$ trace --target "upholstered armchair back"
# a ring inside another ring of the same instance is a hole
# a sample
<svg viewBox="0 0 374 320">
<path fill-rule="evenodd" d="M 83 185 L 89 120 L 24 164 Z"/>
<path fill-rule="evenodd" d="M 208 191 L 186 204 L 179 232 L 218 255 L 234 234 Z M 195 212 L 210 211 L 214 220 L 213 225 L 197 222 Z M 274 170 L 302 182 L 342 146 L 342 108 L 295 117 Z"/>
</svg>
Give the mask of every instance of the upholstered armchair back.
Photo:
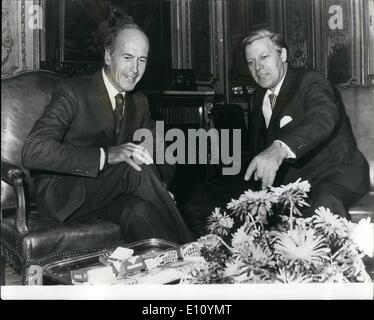
<svg viewBox="0 0 374 320">
<path fill-rule="evenodd" d="M 363 87 L 355 86 L 347 88 L 340 85 L 335 87 L 338 89 L 348 117 L 349 117 L 353 132 L 355 136 L 359 150 L 363 153 L 369 163 L 370 175 L 370 191 L 357 203 L 349 210 L 353 222 L 358 222 L 360 219 L 370 217 L 374 222 L 374 127 L 373 123 L 374 115 L 374 87 Z"/>
<path fill-rule="evenodd" d="M 370 190 L 374 192 L 374 123 L 373 125 L 374 117 L 374 87 L 352 87 L 346 88 L 342 86 L 337 86 L 338 91 L 339 91 L 348 116 L 349 117 L 359 150 L 363 153 L 369 163 L 370 169 Z"/>
<path fill-rule="evenodd" d="M 35 122 L 41 115 L 45 107 L 49 102 L 53 88 L 60 82 L 64 80 L 63 76 L 47 71 L 31 71 L 24 72 L 2 79 L 1 84 L 2 93 L 1 96 L 1 159 L 18 166 L 24 170 L 26 180 L 28 188 L 28 194 L 30 202 L 34 204 L 34 193 L 32 181 L 27 170 L 23 168 L 21 158 L 21 151 L 25 140 Z M 2 181 L 1 190 L 1 201 L 3 208 L 11 208 L 16 206 L 14 189 Z"/>
</svg>

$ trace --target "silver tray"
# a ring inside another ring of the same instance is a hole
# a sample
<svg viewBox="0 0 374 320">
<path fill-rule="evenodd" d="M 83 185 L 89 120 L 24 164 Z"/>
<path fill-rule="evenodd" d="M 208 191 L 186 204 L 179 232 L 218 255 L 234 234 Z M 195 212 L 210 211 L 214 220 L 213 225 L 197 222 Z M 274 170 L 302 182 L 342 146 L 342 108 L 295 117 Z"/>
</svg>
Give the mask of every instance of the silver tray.
<svg viewBox="0 0 374 320">
<path fill-rule="evenodd" d="M 105 253 L 114 251 L 116 248 L 110 249 L 88 254 L 83 254 L 64 259 L 60 261 L 56 261 L 45 265 L 43 268 L 43 282 L 46 284 L 53 284 L 72 285 L 70 273 L 72 270 L 76 270 L 88 267 L 98 266 L 102 265 L 98 258 Z M 152 238 L 127 244 L 123 247 L 134 249 L 134 255 L 140 255 L 150 257 L 154 255 L 158 252 L 177 247 L 177 244 L 169 241 L 155 238 Z"/>
</svg>

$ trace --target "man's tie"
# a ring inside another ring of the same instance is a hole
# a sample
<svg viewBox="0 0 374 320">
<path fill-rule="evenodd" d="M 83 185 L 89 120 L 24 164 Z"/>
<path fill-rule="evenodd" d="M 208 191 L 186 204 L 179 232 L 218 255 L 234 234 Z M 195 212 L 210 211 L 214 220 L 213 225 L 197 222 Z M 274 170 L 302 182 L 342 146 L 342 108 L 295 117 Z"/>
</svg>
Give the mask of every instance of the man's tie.
<svg viewBox="0 0 374 320">
<path fill-rule="evenodd" d="M 123 116 L 124 100 L 123 94 L 119 93 L 115 96 L 115 100 L 116 106 L 114 111 L 115 123 L 115 137 L 117 137 L 118 133 L 119 133 Z"/>
<path fill-rule="evenodd" d="M 277 96 L 274 94 L 269 94 L 269 98 L 272 112 L 274 109 Z"/>
</svg>

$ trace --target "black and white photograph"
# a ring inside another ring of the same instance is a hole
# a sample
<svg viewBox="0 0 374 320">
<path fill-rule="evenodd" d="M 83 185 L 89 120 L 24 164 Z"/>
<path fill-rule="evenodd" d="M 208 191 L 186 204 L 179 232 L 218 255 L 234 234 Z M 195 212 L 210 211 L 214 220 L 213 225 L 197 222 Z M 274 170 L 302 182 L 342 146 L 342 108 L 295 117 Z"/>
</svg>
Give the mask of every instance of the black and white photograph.
<svg viewBox="0 0 374 320">
<path fill-rule="evenodd" d="M 374 300 L 374 0 L 3 0 L 2 5 L 1 123 L 1 300 L 141 300 L 144 305 L 135 309 L 138 318 L 167 317 L 232 316 L 239 313 L 229 301 L 248 300 Z M 182 304 L 189 300 L 210 300 L 203 304 Z M 179 301 L 177 307 L 166 301 Z"/>
</svg>

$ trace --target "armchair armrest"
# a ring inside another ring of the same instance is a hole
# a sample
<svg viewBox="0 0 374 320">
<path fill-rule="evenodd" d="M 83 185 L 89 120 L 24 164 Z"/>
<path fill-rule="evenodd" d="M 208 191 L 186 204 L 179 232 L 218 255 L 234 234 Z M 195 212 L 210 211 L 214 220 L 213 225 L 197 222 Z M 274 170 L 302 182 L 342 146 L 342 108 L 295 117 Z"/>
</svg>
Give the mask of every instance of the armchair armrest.
<svg viewBox="0 0 374 320">
<path fill-rule="evenodd" d="M 17 201 L 17 206 L 15 218 L 15 224 L 17 231 L 21 234 L 27 234 L 28 230 L 26 222 L 26 206 L 24 188 L 24 174 L 21 168 L 17 167 L 17 166 L 5 161 L 1 158 L 1 179 L 7 183 L 12 186 L 15 192 Z"/>
</svg>

